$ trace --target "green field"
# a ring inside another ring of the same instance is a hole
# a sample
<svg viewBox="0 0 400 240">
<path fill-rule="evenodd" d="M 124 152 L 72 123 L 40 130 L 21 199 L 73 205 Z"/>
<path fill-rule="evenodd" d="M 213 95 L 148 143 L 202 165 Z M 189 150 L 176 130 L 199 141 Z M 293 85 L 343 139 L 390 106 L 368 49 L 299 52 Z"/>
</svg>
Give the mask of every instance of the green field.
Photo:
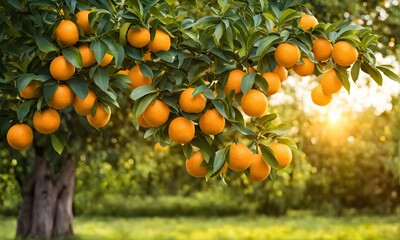
<svg viewBox="0 0 400 240">
<path fill-rule="evenodd" d="M 399 239 L 400 233 L 400 218 L 396 216 L 370 216 L 348 217 L 325 217 L 297 214 L 293 216 L 279 217 L 245 216 L 218 218 L 157 218 L 96 218 L 80 217 L 76 218 L 74 224 L 76 234 L 83 240 L 88 239 L 185 239 Z M 0 217 L 0 233 L 1 239 L 13 239 L 16 221 L 12 217 Z"/>
</svg>

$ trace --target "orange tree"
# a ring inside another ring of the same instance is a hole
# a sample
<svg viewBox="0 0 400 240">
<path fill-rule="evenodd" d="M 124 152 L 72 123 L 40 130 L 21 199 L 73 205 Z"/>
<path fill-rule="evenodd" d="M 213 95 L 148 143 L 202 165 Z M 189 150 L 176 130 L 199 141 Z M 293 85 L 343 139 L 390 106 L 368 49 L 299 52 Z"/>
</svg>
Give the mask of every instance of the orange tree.
<svg viewBox="0 0 400 240">
<path fill-rule="evenodd" d="M 350 78 L 356 82 L 360 70 L 369 74 L 378 84 L 382 84 L 382 73 L 393 79 L 399 79 L 386 65 L 377 66 L 373 50 L 379 37 L 368 28 L 346 22 L 320 23 L 300 1 L 209 1 L 114 1 L 110 0 L 68 1 L 47 0 L 29 1 L 8 0 L 0 9 L 0 43 L 1 135 L 11 148 L 19 151 L 14 155 L 35 158 L 34 165 L 26 169 L 27 176 L 21 181 L 22 201 L 18 220 L 17 235 L 22 237 L 37 236 L 47 239 L 55 236 L 72 234 L 72 209 L 76 153 L 86 137 L 97 129 L 101 131 L 118 131 L 118 125 L 110 121 L 112 113 L 133 104 L 130 115 L 136 128 L 145 130 L 144 138 L 152 137 L 164 146 L 173 143 L 181 144 L 187 158 L 186 167 L 190 175 L 208 179 L 218 175 L 223 178 L 226 171 L 245 172 L 251 181 L 257 182 L 274 177 L 277 170 L 290 164 L 296 143 L 284 135 L 289 126 L 280 122 L 277 114 L 268 112 L 268 97 L 279 91 L 290 70 L 301 76 L 315 75 L 320 84 L 309 94 L 316 105 L 328 105 L 333 95 L 344 86 L 350 92 Z"/>
</svg>

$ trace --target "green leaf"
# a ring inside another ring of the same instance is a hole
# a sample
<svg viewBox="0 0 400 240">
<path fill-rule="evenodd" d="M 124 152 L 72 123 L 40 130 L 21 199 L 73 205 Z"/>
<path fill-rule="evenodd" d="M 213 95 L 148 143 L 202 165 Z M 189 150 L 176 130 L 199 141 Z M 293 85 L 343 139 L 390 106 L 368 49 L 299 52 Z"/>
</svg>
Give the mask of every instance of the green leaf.
<svg viewBox="0 0 400 240">
<path fill-rule="evenodd" d="M 268 92 L 268 83 L 261 75 L 257 74 L 256 73 L 255 79 L 255 83 L 264 93 Z"/>
<path fill-rule="evenodd" d="M 277 135 L 279 136 L 281 136 L 287 133 L 285 132 L 291 127 L 286 124 L 282 123 L 283 124 L 280 124 L 276 126 L 272 125 L 274 127 L 272 127 L 268 129 L 268 133 L 272 133 Z"/>
<path fill-rule="evenodd" d="M 66 145 L 67 141 L 67 137 L 65 135 L 58 132 L 57 132 L 50 135 L 51 139 L 52 145 L 55 151 L 59 154 L 61 154 L 63 151 Z"/>
<path fill-rule="evenodd" d="M 252 73 L 250 74 L 245 74 L 245 75 L 242 80 L 241 83 L 242 92 L 245 93 L 247 93 L 253 86 L 255 81 L 256 73 Z"/>
<path fill-rule="evenodd" d="M 20 10 L 24 7 L 23 2 L 24 1 L 16 0 L 7 0 L 7 2 L 15 8 L 19 10 Z"/>
<path fill-rule="evenodd" d="M 183 151 L 186 158 L 187 159 L 189 159 L 191 157 L 193 150 L 192 151 L 192 146 L 190 144 L 186 144 L 184 145 L 183 146 Z"/>
<path fill-rule="evenodd" d="M 44 97 L 47 103 L 51 99 L 54 94 L 54 93 L 58 87 L 58 86 L 57 82 L 53 81 L 55 82 L 51 84 L 46 84 L 44 87 Z"/>
<path fill-rule="evenodd" d="M 276 158 L 272 150 L 268 147 L 262 144 L 259 145 L 263 158 L 267 163 L 269 165 L 273 168 L 279 168 L 279 163 Z"/>
<path fill-rule="evenodd" d="M 37 75 L 35 76 L 34 76 L 33 80 L 43 82 L 45 82 L 51 79 L 52 79 L 52 77 L 48 75 Z"/>
<path fill-rule="evenodd" d="M 213 154 L 214 153 L 210 145 L 207 141 L 204 136 L 200 135 L 199 135 L 191 141 L 191 144 L 199 148 L 206 162 L 208 162 L 210 158 Z"/>
<path fill-rule="evenodd" d="M 137 105 L 137 106 L 134 112 L 135 119 L 141 114 L 142 114 L 149 105 L 150 103 L 156 99 L 157 95 L 155 92 L 154 94 L 150 94 L 145 97 L 134 104 Z"/>
<path fill-rule="evenodd" d="M 230 119 L 225 111 L 224 106 L 225 105 L 218 100 L 212 100 L 212 102 L 214 106 L 221 115 L 226 119 Z"/>
<path fill-rule="evenodd" d="M 120 29 L 119 36 L 119 43 L 124 46 L 127 42 L 127 33 L 131 25 L 131 23 L 129 22 L 125 22 L 127 23 L 124 23 Z"/>
<path fill-rule="evenodd" d="M 29 112 L 30 108 L 32 105 L 34 101 L 33 100 L 29 100 L 22 103 L 22 104 L 18 106 L 17 113 L 17 115 L 19 122 L 23 122 L 26 116 Z"/>
<path fill-rule="evenodd" d="M 56 46 L 48 40 L 43 35 L 39 34 L 38 33 L 35 40 L 37 47 L 38 45 L 39 50 L 45 53 L 50 53 L 48 52 L 56 51 L 58 50 Z"/>
<path fill-rule="evenodd" d="M 338 37 L 338 38 L 343 34 L 349 31 L 360 30 L 363 28 L 362 26 L 358 25 L 348 25 L 344 27 L 340 29 L 341 30 L 337 33 L 336 37 Z"/>
<path fill-rule="evenodd" d="M 361 70 L 370 75 L 376 83 L 380 86 L 382 85 L 382 80 L 383 82 L 382 76 L 378 69 L 376 67 L 372 66 L 369 64 L 365 62 L 364 61 L 361 65 Z"/>
<path fill-rule="evenodd" d="M 218 23 L 220 20 L 220 18 L 215 16 L 207 16 L 203 17 L 198 20 L 194 23 L 192 27 L 194 28 L 202 24 L 206 24 L 207 23 L 209 25 Z"/>
<path fill-rule="evenodd" d="M 59 6 L 56 3 L 50 0 L 36 0 L 34 1 L 29 1 L 29 6 L 46 6 L 46 7 L 50 6 L 54 8 L 56 8 Z"/>
<path fill-rule="evenodd" d="M 370 34 L 367 35 L 362 38 L 361 45 L 361 49 L 364 50 L 368 48 L 372 43 L 380 38 L 380 35 Z"/>
<path fill-rule="evenodd" d="M 99 67 L 95 69 L 93 77 L 93 79 L 95 83 L 101 90 L 106 91 L 107 91 L 109 84 L 109 76 L 107 72 L 105 67 L 103 67 L 99 66 Z"/>
<path fill-rule="evenodd" d="M 134 60 L 141 61 L 142 61 L 142 50 L 140 49 L 135 48 L 129 45 L 126 45 L 125 47 L 125 51 L 127 56 L 134 59 Z"/>
<path fill-rule="evenodd" d="M 232 123 L 233 127 L 237 130 L 242 134 L 248 136 L 255 136 L 256 134 L 255 132 L 250 129 L 239 123 Z"/>
<path fill-rule="evenodd" d="M 157 128 L 151 128 L 147 130 L 146 131 L 143 137 L 145 139 L 146 139 L 152 136 L 159 131 L 158 130 Z M 136 119 L 135 120 L 136 122 Z"/>
<path fill-rule="evenodd" d="M 354 82 L 356 82 L 359 76 L 359 72 L 361 67 L 361 61 L 359 60 L 357 60 L 354 64 L 351 69 L 351 75 Z"/>
<path fill-rule="evenodd" d="M 379 70 L 385 75 L 389 78 L 395 81 L 400 82 L 400 78 L 399 75 L 395 74 L 390 68 L 384 65 L 379 66 L 375 67 Z"/>
<path fill-rule="evenodd" d="M 122 63 L 123 59 L 122 60 L 117 56 L 119 56 L 119 52 L 118 45 L 114 39 L 110 37 L 104 37 L 100 40 L 103 42 L 107 45 L 108 48 L 111 55 L 119 58 L 115 58 L 116 60 L 116 67 L 119 68 Z"/>
<path fill-rule="evenodd" d="M 82 63 L 82 59 L 78 49 L 75 47 L 71 46 L 67 48 L 64 48 L 62 51 L 63 56 L 73 65 L 77 68 L 81 68 L 83 67 Z"/>
<path fill-rule="evenodd" d="M 209 89 L 207 85 L 200 85 L 200 86 L 196 88 L 192 94 L 192 96 L 195 96 L 206 91 L 206 90 L 210 90 Z"/>
<path fill-rule="evenodd" d="M 68 83 L 73 92 L 80 98 L 83 99 L 87 96 L 89 88 L 88 86 L 88 82 L 83 79 L 75 78 L 68 80 Z"/>
<path fill-rule="evenodd" d="M 345 88 L 348 92 L 350 95 L 350 88 L 349 75 L 346 68 L 342 67 L 336 66 L 335 70 L 336 74 L 338 77 L 340 81 Z"/>
<path fill-rule="evenodd" d="M 223 27 L 221 23 L 220 23 L 216 26 L 213 36 L 215 44 L 219 46 L 220 44 L 220 40 L 222 36 L 224 31 L 223 28 Z"/>
<path fill-rule="evenodd" d="M 173 63 L 175 59 L 176 55 L 177 54 L 173 51 L 159 51 L 155 53 L 156 56 L 169 63 Z"/>
<path fill-rule="evenodd" d="M 300 17 L 297 11 L 289 8 L 282 12 L 281 16 L 279 17 L 277 25 L 279 26 L 283 24 L 292 20 Z"/>
<path fill-rule="evenodd" d="M 130 0 L 130 5 L 132 8 L 130 9 L 132 13 L 133 13 L 140 19 L 142 19 L 143 15 L 143 8 L 142 4 L 140 0 Z"/>
<path fill-rule="evenodd" d="M 232 51 L 234 48 L 234 38 L 232 28 L 228 27 L 226 30 L 226 35 L 225 39 L 227 39 L 228 43 L 229 46 Z"/>
<path fill-rule="evenodd" d="M 223 167 L 229 152 L 230 146 L 228 146 L 224 148 L 217 151 L 215 154 L 213 165 L 213 171 L 211 177 L 212 177 L 217 174 L 218 174 L 222 167 Z"/>
<path fill-rule="evenodd" d="M 297 144 L 291 139 L 290 138 L 281 136 L 276 139 L 278 142 L 286 145 L 293 150 L 297 150 Z"/>
<path fill-rule="evenodd" d="M 257 49 L 256 54 L 257 59 L 259 59 L 263 58 L 267 51 L 270 47 L 273 44 L 279 40 L 279 36 L 275 35 L 269 35 L 261 40 L 258 45 Z"/>
<path fill-rule="evenodd" d="M 31 73 L 26 73 L 28 74 L 23 74 L 19 76 L 17 80 L 17 84 L 19 92 L 20 92 L 34 79 L 35 75 Z"/>
<path fill-rule="evenodd" d="M 214 90 L 208 89 L 206 90 L 202 93 L 204 96 L 205 97 L 208 99 L 216 99 L 215 95 L 213 91 Z"/>
<path fill-rule="evenodd" d="M 75 12 L 76 4 L 77 4 L 77 0 L 65 0 L 66 5 L 69 7 L 70 12 L 73 12 L 71 13 Z"/>
<path fill-rule="evenodd" d="M 151 68 L 146 64 L 142 63 L 139 65 L 140 69 L 140 70 L 144 76 L 151 78 L 155 77 L 154 76 L 154 75 Z"/>
<path fill-rule="evenodd" d="M 153 86 L 143 85 L 145 86 L 142 86 L 138 87 L 131 92 L 130 97 L 131 99 L 136 100 L 148 94 L 153 93 L 157 91 Z"/>
<path fill-rule="evenodd" d="M 350 35 L 341 36 L 340 39 L 341 40 L 347 40 L 347 41 L 352 43 L 356 45 L 356 46 L 360 46 L 361 45 L 361 41 L 357 35 L 352 34 Z"/>
<path fill-rule="evenodd" d="M 262 126 L 266 124 L 268 122 L 272 121 L 278 117 L 279 116 L 275 113 L 271 113 L 273 114 L 269 114 L 262 117 L 258 119 L 257 120 L 256 122 L 260 125 Z"/>
<path fill-rule="evenodd" d="M 105 55 L 107 47 L 104 42 L 97 40 L 99 41 L 95 41 L 90 44 L 90 49 L 94 52 L 95 58 L 98 64 L 100 64 L 102 61 Z"/>
</svg>

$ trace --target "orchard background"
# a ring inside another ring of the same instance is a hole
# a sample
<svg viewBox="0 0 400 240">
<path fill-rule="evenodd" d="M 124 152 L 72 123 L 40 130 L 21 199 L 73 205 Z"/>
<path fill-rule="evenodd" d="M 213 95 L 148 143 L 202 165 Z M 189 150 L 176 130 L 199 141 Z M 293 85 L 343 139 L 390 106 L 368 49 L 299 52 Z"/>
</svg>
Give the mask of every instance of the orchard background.
<svg viewBox="0 0 400 240">
<path fill-rule="evenodd" d="M 7 0 L 1 4 L 0 35 L 0 123 L 1 149 L 0 188 L 1 236 L 53 238 L 77 236 L 109 239 L 128 238 L 274 238 L 396 238 L 400 231 L 394 220 L 399 214 L 400 172 L 398 47 L 400 10 L 398 1 L 353 2 L 250 1 L 29 1 Z M 137 219 L 146 216 L 158 216 L 162 219 Z M 174 227 L 154 229 L 154 224 Z M 278 221 L 276 215 L 287 215 Z M 371 218 L 367 214 L 381 214 Z"/>
</svg>

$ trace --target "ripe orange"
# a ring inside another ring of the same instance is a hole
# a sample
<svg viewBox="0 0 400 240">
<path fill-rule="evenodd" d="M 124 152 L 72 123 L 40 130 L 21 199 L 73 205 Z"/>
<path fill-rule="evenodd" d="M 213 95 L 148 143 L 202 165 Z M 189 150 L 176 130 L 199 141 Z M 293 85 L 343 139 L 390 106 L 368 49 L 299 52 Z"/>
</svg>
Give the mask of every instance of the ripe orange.
<svg viewBox="0 0 400 240">
<path fill-rule="evenodd" d="M 102 104 L 98 104 L 97 106 L 96 113 L 92 116 L 91 114 L 87 115 L 87 120 L 91 126 L 92 126 L 96 128 L 101 128 L 105 126 L 109 121 L 111 116 L 111 113 L 107 112 L 104 108 L 106 106 L 102 106 Z"/>
<path fill-rule="evenodd" d="M 184 117 L 178 117 L 174 119 L 173 119 L 170 124 L 168 128 L 168 134 L 172 141 L 176 142 L 180 144 L 185 144 L 191 142 L 195 135 L 195 128 L 194 123 L 190 120 Z"/>
<path fill-rule="evenodd" d="M 54 33 L 55 37 L 62 45 L 69 46 L 74 45 L 79 39 L 79 32 L 78 28 L 75 23 L 69 20 L 61 20 Z"/>
<path fill-rule="evenodd" d="M 110 54 L 109 53 L 105 53 L 105 56 L 104 57 L 99 65 L 104 67 L 110 64 L 114 57 Z"/>
<path fill-rule="evenodd" d="M 129 79 L 130 77 L 131 82 L 130 84 L 132 89 L 134 89 L 140 86 L 147 85 L 151 85 L 152 83 L 152 79 L 143 75 L 140 69 L 140 68 L 139 64 L 131 68 L 131 69 L 128 74 Z"/>
<path fill-rule="evenodd" d="M 332 99 L 332 95 L 330 94 L 325 93 L 322 89 L 321 85 L 317 85 L 311 92 L 311 97 L 313 102 L 317 105 L 321 106 L 325 106 L 329 104 Z"/>
<path fill-rule="evenodd" d="M 298 26 L 302 28 L 306 31 L 310 29 L 310 28 L 314 28 L 318 23 L 318 21 L 315 17 L 315 16 L 302 13 L 301 16 Z"/>
<path fill-rule="evenodd" d="M 152 60 L 151 53 L 152 52 L 148 52 L 143 55 L 143 59 L 147 61 L 151 61 Z"/>
<path fill-rule="evenodd" d="M 16 150 L 22 150 L 27 148 L 32 144 L 33 138 L 33 133 L 31 128 L 26 124 L 18 124 L 14 125 L 8 130 L 7 135 L 7 141 L 10 146 Z"/>
<path fill-rule="evenodd" d="M 128 69 L 122 69 L 118 71 L 117 74 L 125 75 L 128 76 L 130 70 Z"/>
<path fill-rule="evenodd" d="M 188 113 L 199 113 L 203 111 L 206 105 L 207 100 L 206 99 L 202 93 L 198 94 L 195 96 L 193 96 L 193 91 L 194 93 L 195 88 L 189 87 L 182 92 L 179 99 L 179 104 L 182 110 Z"/>
<path fill-rule="evenodd" d="M 292 152 L 290 148 L 286 145 L 281 143 L 273 143 L 268 146 L 272 149 L 272 150 L 279 164 L 280 169 L 281 168 L 284 168 L 290 164 L 292 160 Z"/>
<path fill-rule="evenodd" d="M 278 64 L 286 68 L 289 68 L 296 64 L 300 59 L 301 55 L 299 48 L 294 44 L 284 42 L 286 43 L 281 43 L 276 49 L 274 55 L 275 59 Z"/>
<path fill-rule="evenodd" d="M 150 84 L 154 81 L 152 79 L 143 75 L 142 71 L 140 71 L 140 67 L 139 64 L 131 68 L 131 70 L 129 70 L 128 76 L 131 80 L 131 88 L 134 89 L 141 86 L 146 85 L 152 85 Z"/>
<path fill-rule="evenodd" d="M 266 80 L 268 84 L 268 88 L 267 95 L 272 95 L 276 93 L 280 90 L 281 86 L 281 81 L 278 75 L 272 72 L 267 72 L 263 74 L 264 79 Z"/>
<path fill-rule="evenodd" d="M 230 146 L 229 157 L 229 168 L 234 171 L 237 172 L 241 172 L 245 170 L 251 165 L 252 155 L 251 151 L 244 145 L 242 144 L 234 144 Z"/>
<path fill-rule="evenodd" d="M 241 107 L 242 109 L 245 114 L 251 117 L 258 117 L 262 116 L 265 111 L 267 110 L 268 104 L 267 99 L 263 92 L 260 91 L 255 89 L 252 89 L 242 96 L 241 103 Z M 280 82 L 278 78 L 279 84 Z"/>
<path fill-rule="evenodd" d="M 307 57 L 303 57 L 302 60 L 304 62 L 293 66 L 293 70 L 300 76 L 307 76 L 313 74 L 315 68 L 315 64 L 308 58 Z"/>
<path fill-rule="evenodd" d="M 327 94 L 332 94 L 336 93 L 342 88 L 342 84 L 336 74 L 335 70 L 333 69 L 331 69 L 323 74 L 321 80 L 321 86 L 323 91 Z"/>
<path fill-rule="evenodd" d="M 208 135 L 216 135 L 222 132 L 225 126 L 225 118 L 215 109 L 209 109 L 200 117 L 199 124 L 200 128 L 202 132 Z"/>
<path fill-rule="evenodd" d="M 333 48 L 331 44 L 327 39 L 320 38 L 314 40 L 313 43 L 312 51 L 316 60 L 320 61 L 324 61 L 328 60 L 331 56 L 332 52 L 332 48 Z"/>
<path fill-rule="evenodd" d="M 224 88 L 224 91 L 226 95 L 228 95 L 230 91 L 234 90 L 236 95 L 237 94 L 242 91 L 241 86 L 241 81 L 245 74 L 246 73 L 241 70 L 237 69 L 230 71 L 227 82 Z"/>
<path fill-rule="evenodd" d="M 190 158 L 186 160 L 186 169 L 189 174 L 194 177 L 200 178 L 205 176 L 207 173 L 207 169 L 206 167 L 202 167 L 201 165 L 204 160 L 204 159 L 200 151 L 196 151 L 194 152 L 193 152 Z"/>
<path fill-rule="evenodd" d="M 136 120 L 138 123 L 140 127 L 147 128 L 151 127 L 146 121 L 143 116 L 143 114 L 142 114 L 138 116 Z"/>
<path fill-rule="evenodd" d="M 285 67 L 278 65 L 277 65 L 275 69 L 274 68 L 273 73 L 277 74 L 279 77 L 281 82 L 285 81 L 287 79 L 288 73 L 287 69 Z"/>
<path fill-rule="evenodd" d="M 89 89 L 87 96 L 83 99 L 76 95 L 73 102 L 73 105 L 75 109 L 79 114 L 87 116 L 87 115 L 91 114 L 91 110 L 97 98 L 95 93 L 91 90 Z"/>
<path fill-rule="evenodd" d="M 38 96 L 38 89 L 40 85 L 36 82 L 31 82 L 20 92 L 20 96 L 25 99 L 30 99 L 37 98 Z"/>
<path fill-rule="evenodd" d="M 154 150 L 158 152 L 168 152 L 169 148 L 168 146 L 163 146 L 159 143 L 156 143 L 154 146 Z"/>
<path fill-rule="evenodd" d="M 149 105 L 143 113 L 143 117 L 146 122 L 152 127 L 158 127 L 164 124 L 168 119 L 170 112 L 169 106 L 162 101 L 158 99 L 153 103 L 155 104 L 151 103 Z"/>
<path fill-rule="evenodd" d="M 269 175 L 271 170 L 270 166 L 266 163 L 262 156 L 262 154 L 252 154 L 252 161 L 249 169 L 250 171 L 250 173 L 248 177 L 250 181 L 255 182 L 260 182 L 266 179 Z"/>
<path fill-rule="evenodd" d="M 89 21 L 89 17 L 90 11 L 88 10 L 81 10 L 83 11 L 79 11 L 76 15 L 77 20 L 76 21 L 77 25 L 81 27 L 85 34 L 87 34 L 91 32 L 91 27 Z"/>
<path fill-rule="evenodd" d="M 154 53 L 160 51 L 167 51 L 170 49 L 171 45 L 171 40 L 169 35 L 163 31 L 158 29 L 157 28 L 156 33 L 154 39 L 148 45 L 149 50 Z"/>
<path fill-rule="evenodd" d="M 33 123 L 34 127 L 39 133 L 44 134 L 50 134 L 54 132 L 59 128 L 60 122 L 60 118 L 59 113 L 55 110 L 50 108 L 45 110 L 41 112 L 37 111 L 34 114 L 33 119 Z"/>
<path fill-rule="evenodd" d="M 332 55 L 333 61 L 337 64 L 344 67 L 348 67 L 356 61 L 358 57 L 358 52 L 356 48 L 351 44 L 349 42 L 343 41 L 339 41 L 333 46 Z"/>
<path fill-rule="evenodd" d="M 50 102 L 50 106 L 55 109 L 60 110 L 65 108 L 69 106 L 73 103 L 74 98 L 74 94 L 73 92 L 68 86 L 64 85 L 59 85 L 54 93 Z"/>
<path fill-rule="evenodd" d="M 73 76 L 75 72 L 75 67 L 63 56 L 58 56 L 52 60 L 50 64 L 50 73 L 53 78 L 57 80 L 63 81 L 67 80 Z"/>
<path fill-rule="evenodd" d="M 142 48 L 146 46 L 150 41 L 150 31 L 145 28 L 135 29 L 137 28 L 130 28 L 127 33 L 127 39 L 130 45 L 137 48 Z"/>
<path fill-rule="evenodd" d="M 96 59 L 95 58 L 94 53 L 87 44 L 86 44 L 78 46 L 78 49 L 80 53 L 82 60 L 83 67 L 89 67 L 95 64 L 96 63 Z"/>
</svg>

